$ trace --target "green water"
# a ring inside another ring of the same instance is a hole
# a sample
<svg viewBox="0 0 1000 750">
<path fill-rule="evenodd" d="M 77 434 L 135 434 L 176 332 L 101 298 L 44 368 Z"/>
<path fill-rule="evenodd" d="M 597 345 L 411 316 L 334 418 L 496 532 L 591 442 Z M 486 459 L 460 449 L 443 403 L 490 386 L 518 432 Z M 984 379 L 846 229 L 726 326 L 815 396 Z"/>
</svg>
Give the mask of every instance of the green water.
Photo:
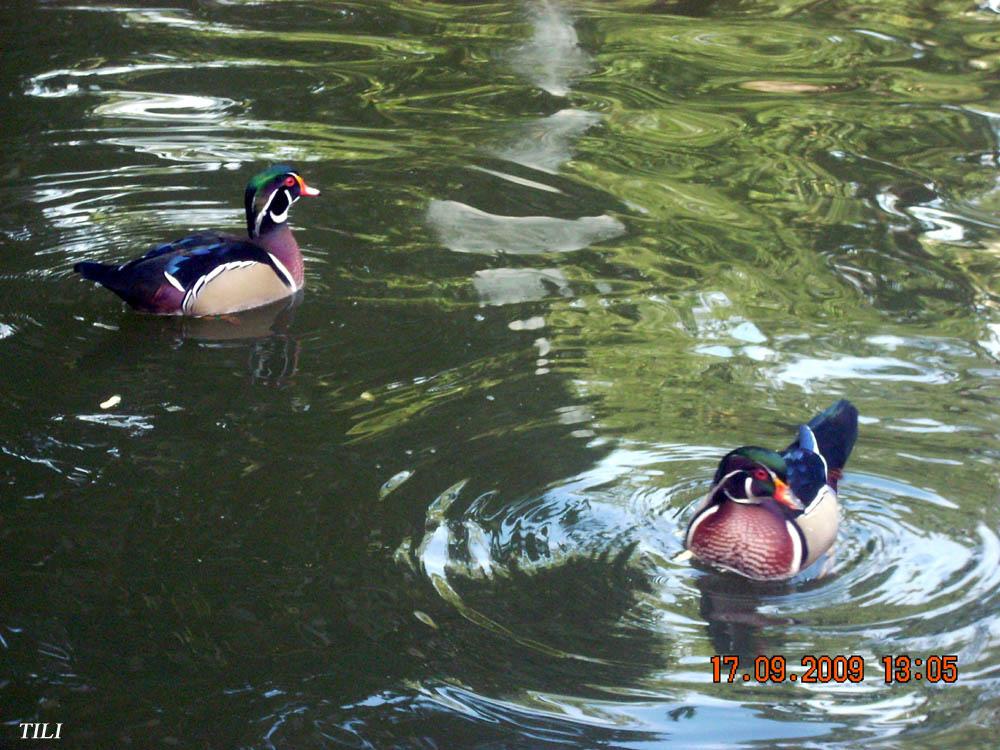
<svg viewBox="0 0 1000 750">
<path fill-rule="evenodd" d="M 992 0 L 864 3 L 808 0 L 515 3 L 201 1 L 116 4 L 16 1 L 3 10 L 0 167 L 0 747 L 515 748 L 575 747 L 994 748 L 1000 708 L 1000 287 L 1000 7 Z M 787 584 L 756 584 L 679 559 L 684 526 L 724 451 L 741 444 L 786 445 L 798 424 L 842 396 L 861 409 L 861 435 L 842 485 L 843 525 L 834 552 Z M 70 271 L 80 259 L 118 262 L 194 229 L 242 229 L 242 185 L 257 168 L 288 161 L 324 195 L 296 205 L 291 221 L 308 260 L 303 298 L 232 319 L 187 321 L 142 317 Z M 709 658 L 714 654 L 864 656 L 867 676 L 861 684 L 713 684 Z M 884 683 L 881 655 L 958 655 L 958 684 Z M 20 722 L 62 723 L 60 741 L 21 741 Z"/>
</svg>

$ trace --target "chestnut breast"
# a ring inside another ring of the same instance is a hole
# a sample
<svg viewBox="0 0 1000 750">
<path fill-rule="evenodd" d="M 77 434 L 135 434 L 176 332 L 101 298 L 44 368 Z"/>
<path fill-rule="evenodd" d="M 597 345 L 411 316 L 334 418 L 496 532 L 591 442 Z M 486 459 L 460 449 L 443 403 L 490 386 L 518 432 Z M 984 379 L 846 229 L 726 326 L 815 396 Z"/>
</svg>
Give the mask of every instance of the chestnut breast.
<svg viewBox="0 0 1000 750">
<path fill-rule="evenodd" d="M 710 507 L 695 518 L 688 532 L 688 548 L 696 557 L 719 566 L 733 570 L 751 578 L 763 580 L 787 577 L 797 572 L 802 561 L 803 543 L 799 533 L 772 500 L 756 505 L 728 501 Z"/>
</svg>

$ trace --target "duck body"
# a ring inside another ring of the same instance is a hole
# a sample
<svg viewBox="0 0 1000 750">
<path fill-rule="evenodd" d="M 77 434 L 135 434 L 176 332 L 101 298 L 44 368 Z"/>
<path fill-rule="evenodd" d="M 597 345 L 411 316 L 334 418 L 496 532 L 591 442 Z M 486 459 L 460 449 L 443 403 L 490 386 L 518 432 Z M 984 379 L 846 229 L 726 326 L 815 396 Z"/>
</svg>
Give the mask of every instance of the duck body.
<svg viewBox="0 0 1000 750">
<path fill-rule="evenodd" d="M 850 402 L 841 400 L 799 428 L 798 438 L 781 453 L 757 446 L 744 446 L 728 453 L 720 462 L 711 490 L 697 509 L 688 526 L 685 543 L 690 553 L 703 561 L 757 580 L 779 580 L 789 578 L 808 567 L 827 551 L 836 539 L 840 516 L 837 485 L 857 437 L 858 411 Z"/>
<path fill-rule="evenodd" d="M 286 222 L 290 207 L 303 195 L 318 195 L 319 191 L 309 187 L 290 167 L 278 165 L 256 175 L 247 186 L 245 196 L 248 238 L 213 232 L 200 233 L 154 247 L 143 256 L 118 266 L 92 262 L 80 262 L 73 267 L 76 272 L 107 287 L 134 308 L 148 313 L 201 316 L 232 313 L 265 305 L 293 294 L 304 286 L 303 261 L 299 247 Z"/>
</svg>

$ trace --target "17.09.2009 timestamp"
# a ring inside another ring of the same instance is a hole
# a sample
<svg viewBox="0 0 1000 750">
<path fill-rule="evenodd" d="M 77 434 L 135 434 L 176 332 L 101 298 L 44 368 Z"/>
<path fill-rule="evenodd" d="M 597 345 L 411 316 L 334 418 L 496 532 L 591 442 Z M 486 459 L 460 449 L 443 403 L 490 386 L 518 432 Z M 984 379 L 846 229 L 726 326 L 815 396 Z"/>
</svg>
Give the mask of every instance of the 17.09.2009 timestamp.
<svg viewBox="0 0 1000 750">
<path fill-rule="evenodd" d="M 865 659 L 859 655 L 843 656 L 826 656 L 804 655 L 799 662 L 804 671 L 789 671 L 786 656 L 756 656 L 746 671 L 740 671 L 740 658 L 735 655 L 715 655 L 710 658 L 713 672 L 713 682 L 747 682 L 860 683 L 865 680 Z M 955 683 L 958 678 L 957 655 L 931 655 L 920 659 L 905 655 L 888 655 L 880 657 L 886 684 L 897 682 Z"/>
</svg>

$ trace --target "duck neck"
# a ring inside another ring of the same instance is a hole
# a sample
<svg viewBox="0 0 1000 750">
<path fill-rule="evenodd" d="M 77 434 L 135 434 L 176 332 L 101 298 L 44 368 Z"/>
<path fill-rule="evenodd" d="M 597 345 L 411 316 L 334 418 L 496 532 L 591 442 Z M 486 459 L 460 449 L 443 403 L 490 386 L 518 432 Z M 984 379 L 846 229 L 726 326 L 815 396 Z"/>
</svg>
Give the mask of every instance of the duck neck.
<svg viewBox="0 0 1000 750">
<path fill-rule="evenodd" d="M 256 242 L 263 247 L 283 264 L 293 278 L 298 289 L 304 285 L 304 266 L 302 254 L 292 232 L 285 222 L 267 229 L 256 238 Z"/>
</svg>

